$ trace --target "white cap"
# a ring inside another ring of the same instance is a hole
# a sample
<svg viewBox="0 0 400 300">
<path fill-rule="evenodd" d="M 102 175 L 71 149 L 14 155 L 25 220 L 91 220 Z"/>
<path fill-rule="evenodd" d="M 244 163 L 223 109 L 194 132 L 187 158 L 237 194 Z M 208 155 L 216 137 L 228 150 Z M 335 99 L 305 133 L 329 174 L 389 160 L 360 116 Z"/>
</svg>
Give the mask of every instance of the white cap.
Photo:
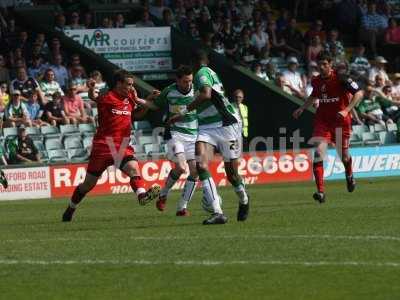
<svg viewBox="0 0 400 300">
<path fill-rule="evenodd" d="M 296 57 L 289 57 L 287 61 L 289 65 L 290 64 L 299 64 L 299 63 Z"/>
</svg>

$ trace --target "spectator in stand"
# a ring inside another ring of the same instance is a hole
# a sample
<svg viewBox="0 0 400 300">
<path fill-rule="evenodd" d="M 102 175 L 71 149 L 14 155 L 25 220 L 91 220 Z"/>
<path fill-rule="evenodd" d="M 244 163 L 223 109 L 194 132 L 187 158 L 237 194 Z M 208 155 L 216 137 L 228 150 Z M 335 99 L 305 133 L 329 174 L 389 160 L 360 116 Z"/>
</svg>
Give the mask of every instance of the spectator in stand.
<svg viewBox="0 0 400 300">
<path fill-rule="evenodd" d="M 69 118 L 66 117 L 65 112 L 63 106 L 62 97 L 61 93 L 57 92 L 55 92 L 52 96 L 52 101 L 50 101 L 45 105 L 44 110 L 44 119 L 53 126 L 56 126 L 70 124 Z"/>
<path fill-rule="evenodd" d="M 33 126 L 39 127 L 43 126 L 48 125 L 43 121 L 41 119 L 43 115 L 43 110 L 42 110 L 40 105 L 38 102 L 38 94 L 37 92 L 33 92 L 30 96 L 28 101 L 26 105 L 29 115 L 29 119 L 31 120 Z"/>
<path fill-rule="evenodd" d="M 275 80 L 278 72 L 277 70 L 277 66 L 274 63 L 270 62 L 266 64 L 266 73 L 269 80 Z"/>
<path fill-rule="evenodd" d="M 10 84 L 10 93 L 13 94 L 13 91 L 18 90 L 20 91 L 22 96 L 20 97 L 23 101 L 27 101 L 30 94 L 36 91 L 40 94 L 39 95 L 40 101 L 43 101 L 43 95 L 39 86 L 39 85 L 35 79 L 27 76 L 26 69 L 24 68 L 18 68 L 17 71 L 17 78 L 13 80 Z"/>
<path fill-rule="evenodd" d="M 242 4 L 240 8 L 241 14 L 245 22 L 247 22 L 251 20 L 254 8 L 254 4 L 253 6 L 250 0 L 245 0 L 241 2 L 243 3 Z"/>
<path fill-rule="evenodd" d="M 395 73 L 393 77 L 393 81 L 392 92 L 393 98 L 400 100 L 400 73 Z"/>
<path fill-rule="evenodd" d="M 262 48 L 260 53 L 259 54 L 259 62 L 262 66 L 264 70 L 265 69 L 267 68 L 267 64 L 271 61 L 270 53 L 269 49 L 265 47 L 266 48 Z"/>
<path fill-rule="evenodd" d="M 43 80 L 40 82 L 40 86 L 44 96 L 44 104 L 45 104 L 52 100 L 54 92 L 59 92 L 63 97 L 64 95 L 63 90 L 62 90 L 60 85 L 55 79 L 55 74 L 53 70 L 48 68 L 45 72 Z"/>
<path fill-rule="evenodd" d="M 347 64 L 347 62 L 345 56 L 340 50 L 335 43 L 330 46 L 330 51 L 329 51 L 332 58 L 332 63 L 334 67 L 336 67 L 341 64 Z"/>
<path fill-rule="evenodd" d="M 383 110 L 385 106 L 391 106 L 392 102 L 384 100 L 382 97 L 376 97 L 376 92 L 372 85 L 367 85 L 363 99 L 361 101 L 356 108 L 358 115 L 362 119 L 364 123 L 371 124 L 380 124 L 385 125 L 387 121 L 392 122 L 389 117 L 390 116 L 385 115 Z"/>
<path fill-rule="evenodd" d="M 359 46 L 355 48 L 353 55 L 350 61 L 350 68 L 356 75 L 357 73 L 357 77 L 367 77 L 369 71 L 371 67 L 369 62 L 367 58 L 365 56 L 365 48 L 361 43 Z"/>
<path fill-rule="evenodd" d="M 385 82 L 389 82 L 389 78 L 385 69 L 387 63 L 388 63 L 386 59 L 385 58 L 381 56 L 377 56 L 375 59 L 375 61 L 374 66 L 370 69 L 368 77 L 369 80 L 373 82 L 378 74 L 381 75 L 381 76 Z"/>
<path fill-rule="evenodd" d="M 226 6 L 225 12 L 224 13 L 225 17 L 230 19 L 233 20 L 233 19 L 241 14 L 240 9 L 237 7 L 236 2 L 235 0 L 228 0 Z"/>
<path fill-rule="evenodd" d="M 307 63 L 315 62 L 320 52 L 323 51 L 323 48 L 319 35 L 316 35 L 311 38 L 311 43 L 307 47 L 306 52 L 306 56 L 305 58 Z"/>
<path fill-rule="evenodd" d="M 5 121 L 4 123 L 4 127 L 17 127 L 23 125 L 30 127 L 33 124 L 29 118 L 29 113 L 25 104 L 21 100 L 21 92 L 17 89 L 12 91 L 11 95 L 12 97 L 10 102 L 6 108 L 4 117 Z"/>
<path fill-rule="evenodd" d="M 53 38 L 51 42 L 50 49 L 51 55 L 52 56 L 47 58 L 51 59 L 53 58 L 57 55 L 61 55 L 62 57 L 63 62 L 67 56 L 67 55 L 61 48 L 61 43 L 59 39 L 57 38 Z"/>
<path fill-rule="evenodd" d="M 10 74 L 9 70 L 6 66 L 6 61 L 4 56 L 0 54 L 0 82 L 9 82 L 10 80 Z"/>
<path fill-rule="evenodd" d="M 229 19 L 225 19 L 223 29 L 220 34 L 222 42 L 223 42 L 224 46 L 224 52 L 227 57 L 230 58 L 234 59 L 237 49 L 237 43 L 236 38 L 231 26 L 231 20 Z"/>
<path fill-rule="evenodd" d="M 83 27 L 86 29 L 94 29 L 95 27 L 93 23 L 93 14 L 90 12 L 86 12 L 84 13 L 83 22 Z"/>
<path fill-rule="evenodd" d="M 278 32 L 283 32 L 288 26 L 290 22 L 290 14 L 288 10 L 284 9 L 282 9 L 278 18 L 276 21 L 276 24 Z"/>
<path fill-rule="evenodd" d="M 28 38 L 29 38 L 28 33 L 26 30 L 22 30 L 19 33 L 19 35 L 18 39 L 16 43 L 16 47 L 15 47 L 14 51 L 18 48 L 19 48 L 23 57 L 27 57 L 28 56 L 28 52 L 31 50 L 29 45 Z"/>
<path fill-rule="evenodd" d="M 52 69 L 55 75 L 55 79 L 63 89 L 67 86 L 68 80 L 69 78 L 67 69 L 63 66 L 63 58 L 61 54 L 58 54 L 53 57 L 53 63 L 54 64 L 50 65 L 50 69 Z"/>
<path fill-rule="evenodd" d="M 219 37 L 215 35 L 214 35 L 212 39 L 212 44 L 211 48 L 216 52 L 222 55 L 224 55 L 224 47 Z"/>
<path fill-rule="evenodd" d="M 163 12 L 163 21 L 162 19 L 163 26 L 177 27 L 176 26 L 176 22 L 174 20 L 172 12 L 170 9 L 165 9 Z"/>
<path fill-rule="evenodd" d="M 340 32 L 353 36 L 356 36 L 358 33 L 358 29 L 360 24 L 360 20 L 362 16 L 362 12 L 356 0 L 342 0 L 338 5 L 336 11 L 336 26 L 339 28 Z"/>
<path fill-rule="evenodd" d="M 282 73 L 277 73 L 276 77 L 274 82 L 276 86 L 283 90 L 286 93 L 291 95 L 293 94 L 288 82 L 287 81 Z"/>
<path fill-rule="evenodd" d="M 266 76 L 268 75 L 262 70 L 262 67 L 260 63 L 256 63 L 254 66 L 254 72 L 256 76 L 264 80 L 268 81 L 270 79 Z"/>
<path fill-rule="evenodd" d="M 288 64 L 288 69 L 283 72 L 283 75 L 288 85 L 292 92 L 292 94 L 300 98 L 304 98 L 306 94 L 305 93 L 305 85 L 303 79 L 301 75 L 297 70 L 299 65 L 298 61 L 296 57 L 289 57 L 287 62 Z"/>
<path fill-rule="evenodd" d="M 71 73 L 70 82 L 71 82 L 76 86 L 78 95 L 79 94 L 82 93 L 86 93 L 88 92 L 88 88 L 86 84 L 86 79 L 84 76 L 84 69 L 82 66 L 78 65 L 76 66 L 75 66 L 71 69 Z"/>
<path fill-rule="evenodd" d="M 240 45 L 238 49 L 238 54 L 240 58 L 242 64 L 247 66 L 250 67 L 257 57 L 259 52 L 258 52 L 257 48 L 252 45 L 250 39 L 249 35 L 246 33 L 242 35 Z"/>
<path fill-rule="evenodd" d="M 223 25 L 223 13 L 219 11 L 218 10 L 215 14 L 214 18 L 212 20 L 213 32 L 217 33 L 221 31 L 222 31 Z"/>
<path fill-rule="evenodd" d="M 114 27 L 117 28 L 125 28 L 125 20 L 123 14 L 119 13 L 115 16 L 114 25 Z"/>
<path fill-rule="evenodd" d="M 16 163 L 24 163 L 41 162 L 40 156 L 38 151 L 31 138 L 27 135 L 26 130 L 26 129 L 22 127 L 18 129 L 17 147 L 16 156 Z"/>
<path fill-rule="evenodd" d="M 66 20 L 65 16 L 61 13 L 60 13 L 56 15 L 55 20 L 55 30 L 60 31 L 65 31 L 67 29 L 66 26 Z"/>
<path fill-rule="evenodd" d="M 396 44 L 400 44 L 400 27 L 399 27 L 395 18 L 390 18 L 389 21 L 389 27 L 386 29 L 385 34 L 385 43 L 389 45 Z"/>
<path fill-rule="evenodd" d="M 81 64 L 80 55 L 76 53 L 74 54 L 72 54 L 69 61 L 68 72 L 69 78 L 72 74 L 72 69 L 75 67 L 81 67 Z M 83 77 L 87 77 L 85 69 L 82 69 L 83 75 Z"/>
<path fill-rule="evenodd" d="M 78 29 L 84 29 L 84 26 L 79 23 L 80 19 L 79 13 L 77 11 L 73 11 L 71 14 L 70 22 L 68 26 L 67 25 L 67 29 L 73 29 L 71 30 Z"/>
<path fill-rule="evenodd" d="M 384 32 L 388 25 L 388 20 L 386 16 L 380 15 L 376 12 L 376 4 L 372 2 L 368 4 L 368 9 L 367 13 L 363 15 L 361 21 L 360 36 L 360 40 L 365 43 L 369 45 L 372 56 L 375 56 L 377 53 L 377 46 L 382 40 L 384 36 Z"/>
<path fill-rule="evenodd" d="M 289 24 L 286 29 L 282 32 L 282 36 L 288 46 L 296 51 L 296 53 L 300 54 L 304 53 L 304 48 L 303 37 L 300 31 L 297 27 L 297 21 L 295 18 L 291 18 Z"/>
<path fill-rule="evenodd" d="M 374 88 L 375 91 L 382 91 L 384 87 L 386 84 L 386 83 L 383 76 L 381 74 L 377 74 L 375 77 Z"/>
<path fill-rule="evenodd" d="M 162 16 L 164 9 L 168 9 L 168 7 L 164 6 L 164 1 L 162 0 L 153 0 L 153 4 L 151 6 L 150 4 L 149 10 L 150 14 L 154 16 L 159 19 L 162 19 Z"/>
<path fill-rule="evenodd" d="M 338 40 L 339 36 L 339 33 L 337 29 L 333 29 L 331 30 L 330 30 L 327 42 L 325 44 L 325 50 L 328 51 L 332 53 L 332 48 L 335 47 L 336 47 L 336 53 L 339 57 L 340 56 L 344 57 L 345 53 L 344 47 L 341 41 Z"/>
<path fill-rule="evenodd" d="M 202 11 L 200 15 L 200 17 L 197 21 L 197 27 L 199 28 L 199 32 L 201 36 L 203 36 L 209 33 L 214 33 L 213 25 L 210 19 L 210 17 L 207 11 Z"/>
<path fill-rule="evenodd" d="M 140 20 L 136 23 L 136 27 L 153 27 L 155 26 L 153 22 L 150 19 L 150 15 L 148 10 L 146 9 L 145 8 L 142 12 L 142 14 Z"/>
<path fill-rule="evenodd" d="M 326 42 L 326 33 L 324 29 L 323 31 L 323 24 L 322 20 L 318 19 L 316 20 L 315 20 L 311 28 L 306 32 L 304 37 L 306 45 L 310 45 L 312 42 L 314 37 L 317 36 L 318 36 L 320 41 L 322 44 Z"/>
<path fill-rule="evenodd" d="M 236 36 L 240 36 L 241 33 L 245 27 L 246 26 L 243 21 L 241 16 L 239 15 L 233 19 L 233 22 L 232 29 L 235 35 Z"/>
<path fill-rule="evenodd" d="M 87 115 L 85 110 L 83 101 L 81 97 L 77 93 L 77 87 L 74 83 L 70 83 L 66 94 L 63 98 L 63 106 L 65 113 L 66 117 L 69 118 L 71 124 L 91 123 L 94 124 L 94 119 L 90 116 Z"/>
<path fill-rule="evenodd" d="M 108 17 L 104 17 L 102 20 L 100 27 L 101 28 L 106 28 L 104 29 L 110 28 L 114 28 L 112 19 Z"/>
<path fill-rule="evenodd" d="M 10 96 L 8 92 L 8 86 L 7 82 L 1 82 L 0 85 L 0 102 L 1 100 L 5 108 L 9 103 L 10 101 Z"/>
<path fill-rule="evenodd" d="M 200 34 L 198 30 L 197 26 L 195 22 L 193 22 L 189 24 L 189 31 L 188 35 L 193 39 L 196 40 L 200 40 Z"/>
<path fill-rule="evenodd" d="M 234 91 L 233 96 L 234 101 L 233 103 L 239 113 L 241 119 L 242 135 L 241 133 L 242 139 L 242 146 L 244 151 L 248 150 L 248 128 L 249 124 L 248 117 L 248 108 L 244 103 L 243 105 L 244 96 L 244 92 L 240 89 L 238 89 Z"/>
<path fill-rule="evenodd" d="M 42 58 L 39 56 L 33 56 L 32 59 L 28 68 L 28 76 L 35 79 L 36 80 L 40 80 L 44 75 L 45 71 L 48 67 L 45 63 L 44 65 Z"/>
<path fill-rule="evenodd" d="M 261 24 L 262 23 L 257 23 L 255 27 L 255 30 L 251 37 L 251 44 L 259 51 L 263 48 L 265 47 L 270 48 L 268 35 L 267 33 L 263 31 Z"/>
</svg>

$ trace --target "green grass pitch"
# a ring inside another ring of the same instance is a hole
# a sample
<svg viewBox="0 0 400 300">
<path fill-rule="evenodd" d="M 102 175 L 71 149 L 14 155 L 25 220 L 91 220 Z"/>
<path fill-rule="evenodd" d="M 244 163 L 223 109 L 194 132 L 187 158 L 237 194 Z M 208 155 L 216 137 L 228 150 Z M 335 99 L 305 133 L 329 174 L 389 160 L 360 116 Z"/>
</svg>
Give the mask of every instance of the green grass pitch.
<svg viewBox="0 0 400 300">
<path fill-rule="evenodd" d="M 130 194 L 87 198 L 79 208 L 72 223 L 64 224 L 59 221 L 67 200 L 12 201 L 0 203 L 0 299 L 308 299 L 400 299 L 400 213 L 399 178 L 387 179 L 359 180 L 357 190 L 352 194 L 346 193 L 344 182 L 328 182 L 327 187 L 327 204 L 316 204 L 311 197 L 315 186 L 311 183 L 279 184 L 248 187 L 252 198 L 251 216 L 246 223 L 237 223 L 236 218 L 237 199 L 232 189 L 221 189 L 226 214 L 230 217 L 228 225 L 204 226 L 200 224 L 206 215 L 200 208 L 200 192 L 196 192 L 191 207 L 192 217 L 178 218 L 174 216 L 178 193 L 171 194 L 167 213 L 159 213 L 152 204 L 141 208 Z"/>
</svg>

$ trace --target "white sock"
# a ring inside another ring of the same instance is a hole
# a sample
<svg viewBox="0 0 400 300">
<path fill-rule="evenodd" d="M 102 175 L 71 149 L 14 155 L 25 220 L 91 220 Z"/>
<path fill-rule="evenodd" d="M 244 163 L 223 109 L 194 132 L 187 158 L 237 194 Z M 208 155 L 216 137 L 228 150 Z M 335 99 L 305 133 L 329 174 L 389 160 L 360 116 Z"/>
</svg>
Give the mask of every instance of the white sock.
<svg viewBox="0 0 400 300">
<path fill-rule="evenodd" d="M 248 196 L 246 191 L 245 186 L 242 182 L 240 185 L 234 188 L 235 190 L 235 192 L 239 198 L 239 202 L 242 204 L 247 204 L 248 202 Z"/>
<path fill-rule="evenodd" d="M 188 203 L 190 202 L 194 193 L 196 186 L 196 181 L 191 180 L 187 179 L 185 183 L 181 197 L 177 205 L 177 210 L 179 211 L 187 208 Z"/>
<path fill-rule="evenodd" d="M 212 177 L 210 177 L 202 181 L 203 189 L 203 193 L 209 203 L 211 203 L 214 213 L 217 213 L 222 214 L 222 210 L 219 201 L 219 197 L 217 191 L 216 186 Z"/>
<path fill-rule="evenodd" d="M 173 186 L 179 178 L 179 176 L 177 179 L 175 173 L 171 170 L 168 176 L 164 186 L 161 190 L 160 192 L 160 196 L 164 197 L 168 196 L 169 192 Z"/>
<path fill-rule="evenodd" d="M 146 190 L 143 188 L 138 188 L 136 191 L 136 195 L 139 196 L 141 194 L 146 193 Z"/>
</svg>

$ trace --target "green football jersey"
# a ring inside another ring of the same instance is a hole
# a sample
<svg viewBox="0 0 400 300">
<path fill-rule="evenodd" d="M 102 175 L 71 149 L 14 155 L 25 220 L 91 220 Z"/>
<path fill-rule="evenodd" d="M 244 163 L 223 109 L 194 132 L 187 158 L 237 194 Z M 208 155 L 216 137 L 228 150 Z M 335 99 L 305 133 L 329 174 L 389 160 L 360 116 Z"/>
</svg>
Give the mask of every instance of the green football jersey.
<svg viewBox="0 0 400 300">
<path fill-rule="evenodd" d="M 212 88 L 211 100 L 205 102 L 198 107 L 197 110 L 198 119 L 200 128 L 214 128 L 231 125 L 231 124 L 238 123 L 238 113 L 236 109 L 225 95 L 223 85 L 216 73 L 208 67 L 204 66 L 196 73 L 194 80 L 194 85 L 195 95 L 197 95 L 202 88 L 206 86 Z"/>
<path fill-rule="evenodd" d="M 186 94 L 182 94 L 178 89 L 176 83 L 174 83 L 163 90 L 159 96 L 156 99 L 154 103 L 157 107 L 161 108 L 165 108 L 167 107 L 169 115 L 177 114 L 184 110 L 188 105 L 194 101 L 194 95 L 193 88 Z M 173 124 L 170 128 L 171 132 L 177 132 L 192 135 L 197 135 L 198 131 L 198 121 L 196 111 L 196 109 L 185 114 L 182 120 Z"/>
</svg>

